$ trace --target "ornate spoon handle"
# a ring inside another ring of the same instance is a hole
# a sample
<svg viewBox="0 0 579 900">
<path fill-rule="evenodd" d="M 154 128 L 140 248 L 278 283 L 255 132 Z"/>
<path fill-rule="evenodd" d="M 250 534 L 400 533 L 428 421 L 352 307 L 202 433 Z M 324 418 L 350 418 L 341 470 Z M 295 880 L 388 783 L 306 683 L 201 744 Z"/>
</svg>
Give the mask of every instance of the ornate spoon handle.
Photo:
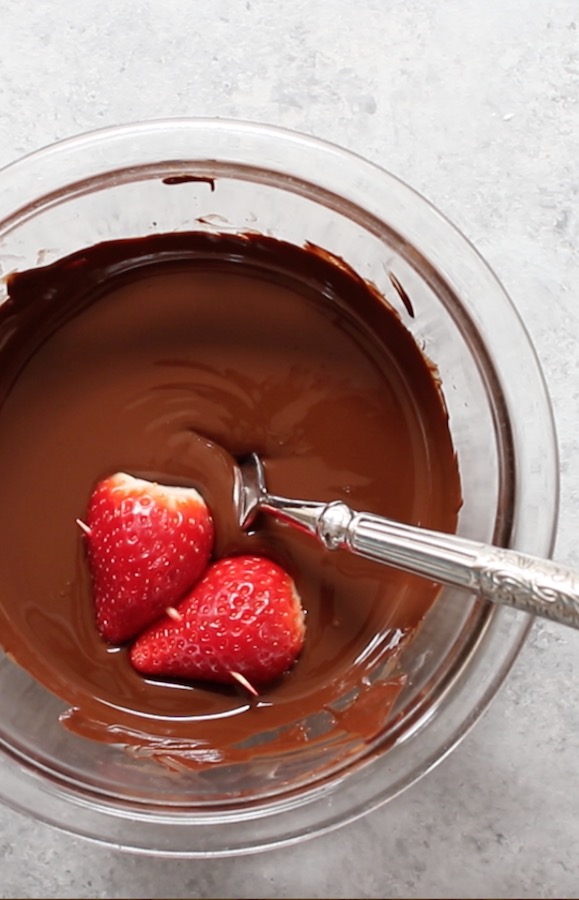
<svg viewBox="0 0 579 900">
<path fill-rule="evenodd" d="M 406 525 L 368 513 L 354 511 L 342 502 L 323 504 L 265 495 L 259 506 L 279 518 L 317 536 L 328 549 L 346 548 L 355 553 L 446 584 L 461 587 L 480 595 L 493 602 L 507 605 L 532 614 L 549 618 L 565 625 L 579 628 L 579 572 L 550 561 L 459 537 Z"/>
<path fill-rule="evenodd" d="M 452 535 L 447 535 L 402 525 L 368 514 L 351 512 L 343 534 L 342 543 L 355 552 L 430 577 L 443 583 L 465 587 L 493 602 L 508 605 L 529 613 L 549 618 L 566 625 L 579 628 L 579 573 L 551 561 L 532 557 L 518 552 L 471 541 Z M 335 518 L 337 510 L 330 510 L 321 518 Z"/>
<path fill-rule="evenodd" d="M 482 553 L 477 562 L 481 596 L 497 603 L 502 603 L 533 614 L 549 618 L 562 624 L 579 628 L 579 573 L 549 560 L 543 560 L 513 551 L 490 547 L 490 552 Z"/>
</svg>

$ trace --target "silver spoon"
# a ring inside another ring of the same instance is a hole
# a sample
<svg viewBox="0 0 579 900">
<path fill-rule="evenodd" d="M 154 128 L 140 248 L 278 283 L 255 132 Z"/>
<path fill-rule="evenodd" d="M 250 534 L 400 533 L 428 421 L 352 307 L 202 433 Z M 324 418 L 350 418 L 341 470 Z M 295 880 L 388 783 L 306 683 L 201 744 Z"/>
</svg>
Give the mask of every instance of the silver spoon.
<svg viewBox="0 0 579 900">
<path fill-rule="evenodd" d="M 579 572 L 550 561 L 456 536 L 405 525 L 370 513 L 354 511 L 341 501 L 327 503 L 286 498 L 270 494 L 267 489 L 263 464 L 257 454 L 252 454 L 239 465 L 236 490 L 240 524 L 246 530 L 261 510 L 316 537 L 329 551 L 344 548 L 354 553 L 445 584 L 459 587 L 475 593 L 495 603 L 504 604 L 532 614 L 548 618 L 565 625 L 579 628 Z"/>
</svg>

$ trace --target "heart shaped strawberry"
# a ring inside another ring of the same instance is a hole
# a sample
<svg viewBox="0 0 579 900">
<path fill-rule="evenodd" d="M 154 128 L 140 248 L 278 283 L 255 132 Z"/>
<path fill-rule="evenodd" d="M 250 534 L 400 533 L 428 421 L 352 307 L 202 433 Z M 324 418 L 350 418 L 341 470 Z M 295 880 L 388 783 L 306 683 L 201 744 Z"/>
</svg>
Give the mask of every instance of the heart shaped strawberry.
<svg viewBox="0 0 579 900">
<path fill-rule="evenodd" d="M 85 524 L 78 521 L 86 535 L 89 565 L 92 576 L 97 627 L 102 637 L 111 643 L 121 643 L 131 639 L 181 600 L 205 571 L 212 551 L 214 534 L 213 522 L 205 502 L 198 492 L 190 488 L 164 486 L 118 472 L 98 484 L 91 497 Z"/>
<path fill-rule="evenodd" d="M 276 680 L 292 666 L 302 648 L 305 630 L 303 610 L 294 582 L 280 566 L 264 558 L 252 556 L 240 556 L 221 559 L 210 567 L 200 582 L 178 607 L 177 616 L 165 616 L 138 638 L 131 649 L 130 658 L 135 669 L 143 674 L 228 683 L 240 681 L 248 687 Z"/>
</svg>

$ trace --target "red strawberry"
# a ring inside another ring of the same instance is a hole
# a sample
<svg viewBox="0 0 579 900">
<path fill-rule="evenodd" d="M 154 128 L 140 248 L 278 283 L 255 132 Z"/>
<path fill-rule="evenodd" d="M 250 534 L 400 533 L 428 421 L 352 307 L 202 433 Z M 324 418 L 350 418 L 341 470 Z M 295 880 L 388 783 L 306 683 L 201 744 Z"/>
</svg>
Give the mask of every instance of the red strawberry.
<svg viewBox="0 0 579 900">
<path fill-rule="evenodd" d="M 180 601 L 204 572 L 212 550 L 214 532 L 212 519 L 203 499 L 194 489 L 164 486 L 122 473 L 117 473 L 98 484 L 91 497 L 85 530 L 87 536 L 89 564 L 93 581 L 97 626 L 102 637 L 113 643 L 121 643 L 130 639 L 164 613 L 165 609 Z"/>
<path fill-rule="evenodd" d="M 230 683 L 246 679 L 251 685 L 275 680 L 290 668 L 302 648 L 305 628 L 303 611 L 293 580 L 280 566 L 264 558 L 251 556 L 223 558 L 211 566 L 203 578 L 178 608 L 179 619 L 167 615 L 138 638 L 132 648 L 130 656 L 133 666 L 143 674 Z"/>
</svg>

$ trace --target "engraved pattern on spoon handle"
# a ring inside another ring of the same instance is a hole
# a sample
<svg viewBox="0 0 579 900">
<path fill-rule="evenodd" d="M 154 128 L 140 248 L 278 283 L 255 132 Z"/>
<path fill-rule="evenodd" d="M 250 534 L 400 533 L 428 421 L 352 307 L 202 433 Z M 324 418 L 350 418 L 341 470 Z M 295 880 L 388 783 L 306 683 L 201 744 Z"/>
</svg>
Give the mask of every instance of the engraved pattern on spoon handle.
<svg viewBox="0 0 579 900">
<path fill-rule="evenodd" d="M 517 551 L 494 547 L 454 535 L 448 535 L 402 524 L 367 513 L 352 511 L 342 503 L 329 504 L 319 520 L 318 533 L 328 548 L 346 546 L 360 554 L 444 583 L 465 588 L 495 603 L 507 605 L 532 614 L 548 618 L 568 626 L 579 628 L 579 573 L 549 560 L 532 557 Z"/>
<path fill-rule="evenodd" d="M 477 571 L 481 595 L 494 602 L 508 605 L 529 613 L 549 618 L 562 624 L 579 628 L 579 573 L 551 561 L 538 559 L 515 551 L 489 547 L 478 556 L 475 566 Z"/>
<path fill-rule="evenodd" d="M 339 500 L 325 505 L 304 501 L 293 501 L 268 495 L 262 506 L 281 519 L 317 536 L 329 551 L 345 547 L 355 553 L 440 582 L 469 590 L 493 602 L 510 606 L 531 614 L 548 618 L 568 626 L 579 628 L 579 573 L 555 562 L 526 555 L 517 551 L 495 547 L 454 535 L 450 535 L 407 525 L 369 513 L 355 511 Z"/>
</svg>

